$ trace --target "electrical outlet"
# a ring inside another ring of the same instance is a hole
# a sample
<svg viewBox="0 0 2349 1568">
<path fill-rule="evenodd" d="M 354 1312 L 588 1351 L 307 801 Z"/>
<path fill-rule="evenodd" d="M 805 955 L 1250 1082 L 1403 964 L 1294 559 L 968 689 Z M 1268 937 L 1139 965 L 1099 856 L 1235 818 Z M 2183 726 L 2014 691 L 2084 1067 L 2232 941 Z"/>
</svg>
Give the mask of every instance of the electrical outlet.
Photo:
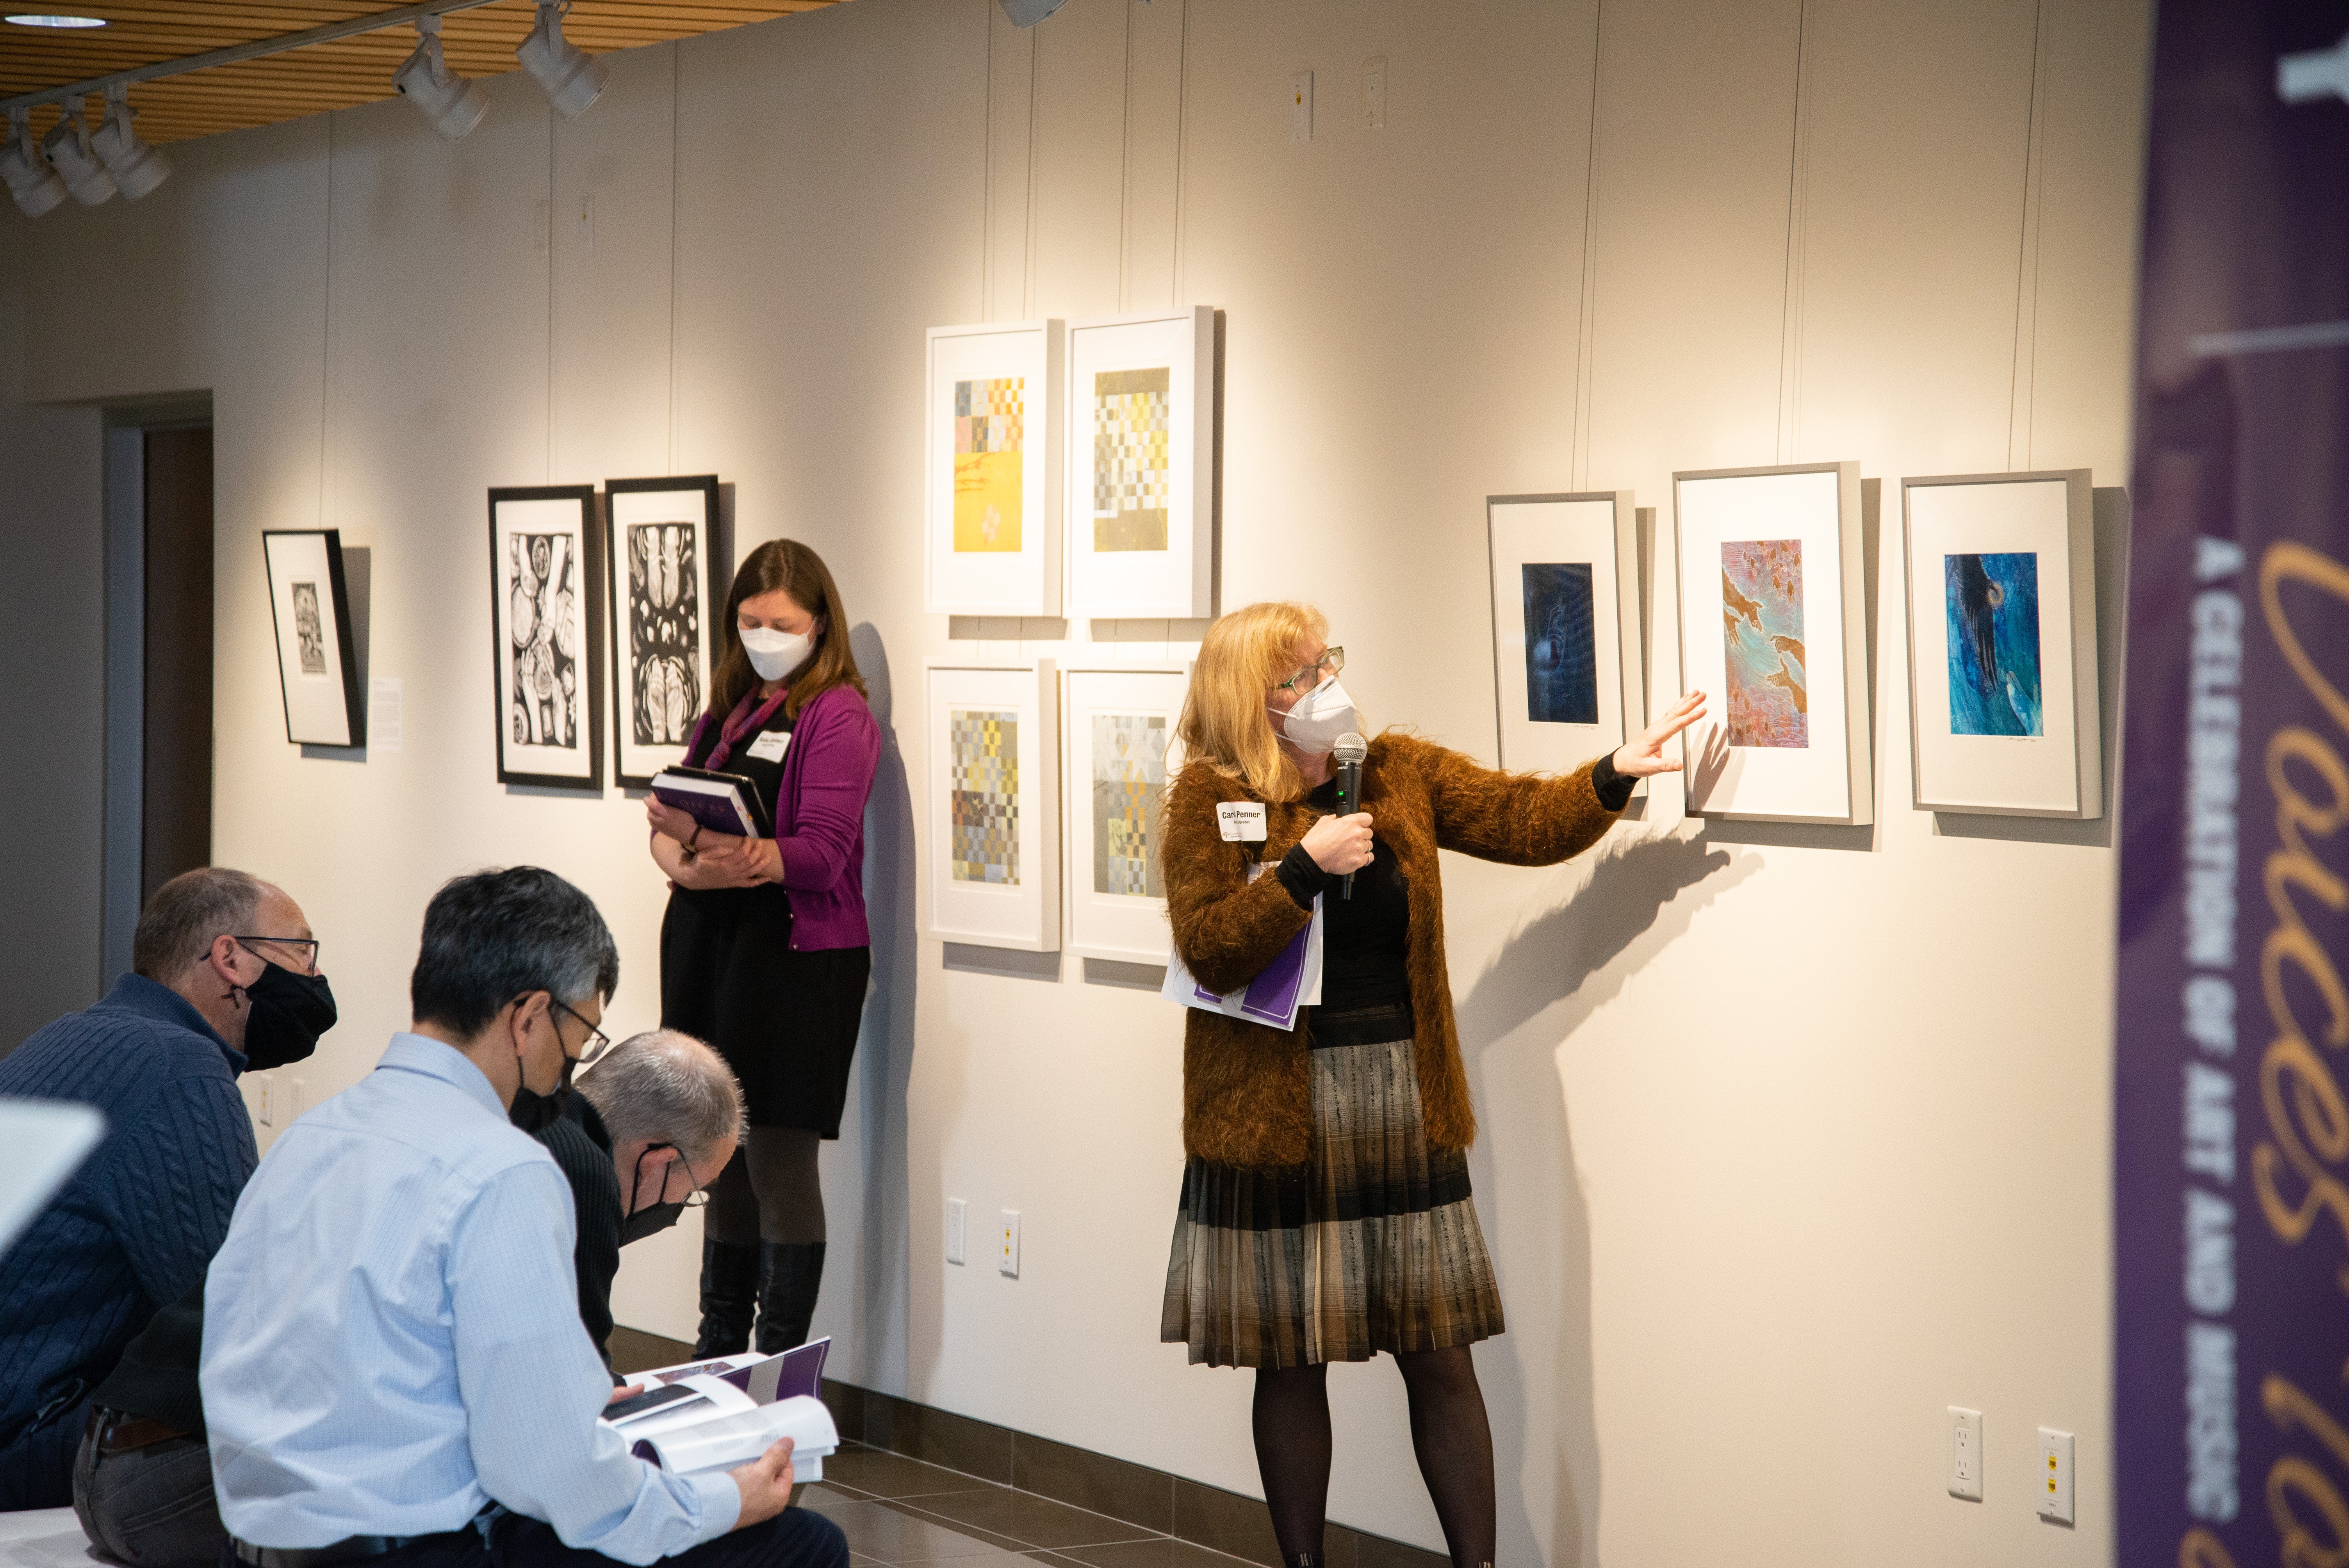
<svg viewBox="0 0 2349 1568">
<path fill-rule="evenodd" d="M 1313 73 L 1309 70 L 1296 73 L 1292 78 L 1292 106 L 1289 140 L 1293 143 L 1309 143 L 1312 137 Z"/>
<path fill-rule="evenodd" d="M 1386 88 L 1387 61 L 1385 57 L 1377 57 L 1367 61 L 1364 67 L 1362 105 L 1365 123 L 1369 129 L 1383 129 L 1386 123 Z"/>
<path fill-rule="evenodd" d="M 2044 1428 L 2038 1429 L 2040 1469 L 2037 1511 L 2041 1518 L 2066 1524 L 2074 1523 L 2074 1434 Z"/>
<path fill-rule="evenodd" d="M 1956 1407 L 1947 1408 L 1949 1437 L 1948 1452 L 1948 1491 L 1952 1497 L 1979 1501 L 1983 1497 L 1982 1460 L 1982 1423 L 1981 1411 Z"/>
<path fill-rule="evenodd" d="M 946 1222 L 946 1262 L 958 1265 L 965 1264 L 965 1243 L 967 1221 L 967 1202 L 958 1197 L 947 1200 Z"/>
<path fill-rule="evenodd" d="M 258 1091 L 256 1118 L 260 1126 L 270 1127 L 274 1125 L 274 1102 L 273 1089 L 273 1080 L 265 1075 L 261 1075 L 256 1078 Z"/>
<path fill-rule="evenodd" d="M 1019 1271 L 1019 1214 L 1018 1211 L 1006 1210 L 1001 1212 L 1001 1232 L 999 1267 L 1003 1276 L 1018 1278 Z"/>
<path fill-rule="evenodd" d="M 306 1092 L 305 1080 L 298 1077 L 291 1079 L 287 1085 L 286 1107 L 287 1121 L 297 1120 L 306 1109 Z"/>
</svg>

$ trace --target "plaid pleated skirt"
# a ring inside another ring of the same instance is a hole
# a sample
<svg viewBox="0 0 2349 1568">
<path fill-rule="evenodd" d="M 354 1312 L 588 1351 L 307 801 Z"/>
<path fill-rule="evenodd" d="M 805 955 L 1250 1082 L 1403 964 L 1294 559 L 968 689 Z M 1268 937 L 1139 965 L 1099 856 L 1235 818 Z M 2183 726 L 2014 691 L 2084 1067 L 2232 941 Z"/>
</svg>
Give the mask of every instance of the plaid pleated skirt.
<svg viewBox="0 0 2349 1568">
<path fill-rule="evenodd" d="M 1433 1149 L 1425 1134 L 1414 1068 L 1412 1016 L 1407 1006 L 1388 1006 L 1316 1016 L 1309 1069 L 1315 1133 L 1306 1165 L 1255 1171 L 1193 1158 L 1186 1163 L 1164 1299 L 1162 1341 L 1186 1344 L 1192 1364 L 1276 1368 L 1464 1346 L 1504 1332 L 1495 1279 L 1475 1212 L 1464 1151 Z"/>
</svg>

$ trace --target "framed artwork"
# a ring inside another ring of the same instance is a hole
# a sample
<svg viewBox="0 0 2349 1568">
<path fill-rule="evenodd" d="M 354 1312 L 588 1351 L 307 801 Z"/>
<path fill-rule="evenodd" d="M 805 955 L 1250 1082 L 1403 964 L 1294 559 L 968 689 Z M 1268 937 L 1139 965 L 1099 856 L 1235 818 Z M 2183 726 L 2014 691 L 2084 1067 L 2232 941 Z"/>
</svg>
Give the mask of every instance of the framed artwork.
<svg viewBox="0 0 2349 1568">
<path fill-rule="evenodd" d="M 1674 474 L 1682 686 L 1710 694 L 1708 717 L 1683 734 L 1688 811 L 1699 816 L 1862 825 L 1873 821 L 1858 464 L 1844 462 Z"/>
<path fill-rule="evenodd" d="M 1194 618 L 1213 614 L 1214 453 L 1216 421 L 1214 310 L 1203 307 L 1072 321 L 1068 328 L 1067 531 L 1070 612 L 1089 617 Z"/>
<path fill-rule="evenodd" d="M 647 788 L 655 772 L 685 760 L 687 740 L 708 699 L 718 641 L 713 618 L 722 607 L 728 564 L 721 557 L 718 479 L 714 476 L 606 480 L 605 489 L 611 608 L 615 772 L 621 786 Z"/>
<path fill-rule="evenodd" d="M 1061 609 L 1061 514 L 1063 325 L 1056 319 L 937 328 L 928 329 L 926 406 L 926 608 L 934 614 L 1054 616 Z"/>
<path fill-rule="evenodd" d="M 1920 810 L 2088 819 L 2103 814 L 2091 474 L 2087 469 L 2025 473 L 1907 479 L 1902 489 L 1909 637 L 1910 712 L 1915 804 Z"/>
<path fill-rule="evenodd" d="M 1187 666 L 1166 665 L 1071 667 L 1062 672 L 1062 799 L 1068 802 L 1064 951 L 1081 955 L 1155 965 L 1164 965 L 1170 938 L 1160 852 L 1164 789 L 1181 754 L 1173 738 L 1189 683 Z"/>
<path fill-rule="evenodd" d="M 595 491 L 592 486 L 491 489 L 489 495 L 498 781 L 599 791 L 602 787 L 601 669 L 597 641 L 602 616 L 595 531 Z"/>
<path fill-rule="evenodd" d="M 364 713 L 338 530 L 263 531 L 288 742 L 349 748 L 364 744 Z"/>
<path fill-rule="evenodd" d="M 923 934 L 938 940 L 1034 951 L 1056 951 L 1061 942 L 1058 808 L 1059 763 L 1056 674 L 1050 659 L 1000 665 L 933 659 L 925 666 L 928 843 Z"/>
<path fill-rule="evenodd" d="M 1634 492 L 1619 491 L 1487 498 L 1501 767 L 1515 771 L 1567 771 L 1621 746 L 1645 721 L 1645 661 L 1640 638 Z"/>
</svg>

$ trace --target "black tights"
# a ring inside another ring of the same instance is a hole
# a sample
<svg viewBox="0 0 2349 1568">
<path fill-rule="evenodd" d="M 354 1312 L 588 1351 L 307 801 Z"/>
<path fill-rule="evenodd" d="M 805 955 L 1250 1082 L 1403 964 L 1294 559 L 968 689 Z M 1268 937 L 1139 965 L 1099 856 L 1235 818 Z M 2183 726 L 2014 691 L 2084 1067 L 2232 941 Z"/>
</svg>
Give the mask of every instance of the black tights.
<svg viewBox="0 0 2349 1568">
<path fill-rule="evenodd" d="M 784 1244 L 808 1244 L 826 1241 L 825 1216 L 818 1175 L 819 1133 L 811 1130 L 752 1127 L 719 1178 L 712 1182 L 703 1221 L 706 1238 L 727 1243 L 755 1248 L 761 1241 Z"/>
<path fill-rule="evenodd" d="M 1413 1448 L 1456 1568 L 1480 1568 L 1493 1562 L 1497 1534 L 1494 1462 L 1488 1419 L 1468 1346 L 1397 1355 L 1406 1387 Z M 1325 1364 L 1257 1372 L 1251 1423 L 1261 1477 L 1283 1558 L 1293 1565 L 1303 1556 L 1321 1563 L 1332 1449 Z"/>
</svg>

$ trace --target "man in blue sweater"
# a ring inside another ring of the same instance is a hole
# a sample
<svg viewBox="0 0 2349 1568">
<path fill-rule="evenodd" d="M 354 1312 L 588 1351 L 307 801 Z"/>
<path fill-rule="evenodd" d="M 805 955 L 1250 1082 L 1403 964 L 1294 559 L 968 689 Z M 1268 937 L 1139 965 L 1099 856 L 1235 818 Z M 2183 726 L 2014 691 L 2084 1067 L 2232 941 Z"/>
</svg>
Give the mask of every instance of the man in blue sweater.
<svg viewBox="0 0 2349 1568">
<path fill-rule="evenodd" d="M 147 903 L 133 939 L 133 967 L 97 1006 L 41 1028 L 0 1061 L 0 1095 L 94 1104 L 108 1118 L 107 1138 L 11 1251 L 0 1284 L 0 1511 L 69 1504 L 74 1453 L 93 1417 L 89 1396 L 152 1315 L 200 1283 L 227 1232 L 235 1202 L 258 1162 L 254 1132 L 235 1081 L 239 1073 L 305 1057 L 334 1016 L 331 995 L 316 968 L 316 943 L 300 908 L 282 891 L 243 872 L 210 867 L 171 879 Z M 114 1439 L 155 1440 L 155 1433 L 123 1429 Z"/>
</svg>

